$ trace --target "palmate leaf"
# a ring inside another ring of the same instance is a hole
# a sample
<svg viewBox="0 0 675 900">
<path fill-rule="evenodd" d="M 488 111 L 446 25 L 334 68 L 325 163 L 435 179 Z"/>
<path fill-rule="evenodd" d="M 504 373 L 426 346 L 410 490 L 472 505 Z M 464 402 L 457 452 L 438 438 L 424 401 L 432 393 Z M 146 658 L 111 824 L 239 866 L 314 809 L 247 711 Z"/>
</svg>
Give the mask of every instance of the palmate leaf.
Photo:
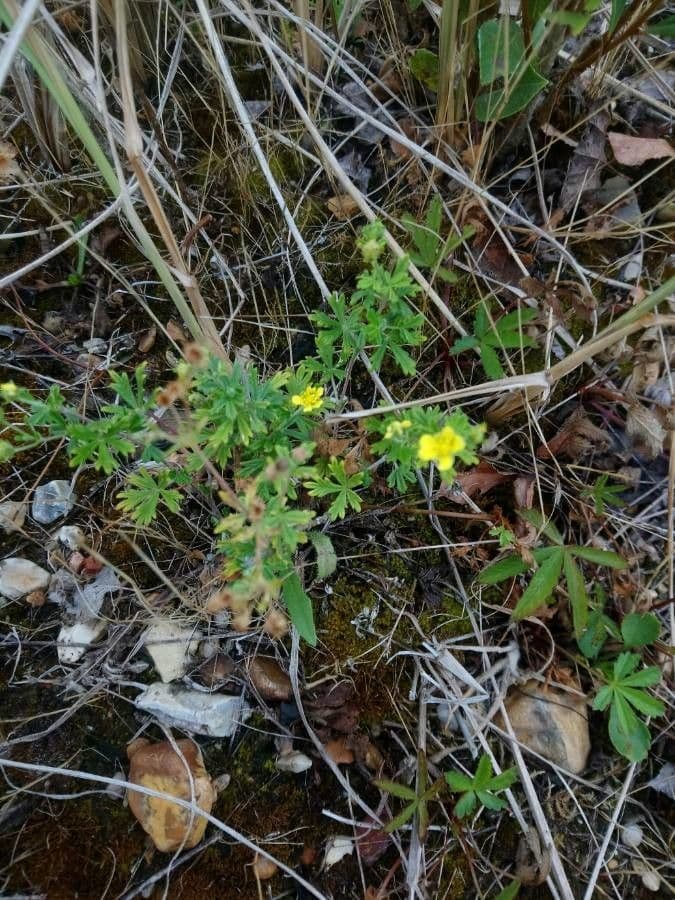
<svg viewBox="0 0 675 900">
<path fill-rule="evenodd" d="M 554 548 L 554 552 L 541 564 L 517 604 L 512 615 L 515 620 L 519 620 L 528 616 L 547 603 L 559 581 L 562 570 L 565 553 L 562 548 Z"/>
<path fill-rule="evenodd" d="M 483 585 L 492 585 L 497 584 L 509 578 L 522 574 L 528 570 L 527 564 L 517 555 L 512 554 L 491 564 L 482 571 L 478 577 L 478 582 Z"/>
<path fill-rule="evenodd" d="M 459 799 L 454 808 L 455 815 L 459 818 L 463 818 L 469 815 L 475 808 L 477 802 L 477 798 L 474 791 L 468 791 Z"/>
<path fill-rule="evenodd" d="M 506 801 L 496 796 L 492 793 L 488 791 L 477 791 L 477 797 L 481 804 L 491 810 L 502 810 L 506 805 Z"/>
<path fill-rule="evenodd" d="M 375 780 L 374 783 L 379 789 L 399 798 L 399 799 L 410 800 L 417 800 L 417 795 L 415 790 L 408 786 L 397 782 L 386 780 Z"/>
</svg>

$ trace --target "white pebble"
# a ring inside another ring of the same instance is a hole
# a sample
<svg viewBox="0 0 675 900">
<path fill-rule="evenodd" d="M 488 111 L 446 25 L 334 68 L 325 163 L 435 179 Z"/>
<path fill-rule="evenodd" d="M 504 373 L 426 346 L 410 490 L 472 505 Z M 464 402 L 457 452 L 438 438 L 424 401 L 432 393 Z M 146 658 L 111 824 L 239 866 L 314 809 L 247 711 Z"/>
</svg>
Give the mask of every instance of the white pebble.
<svg viewBox="0 0 675 900">
<path fill-rule="evenodd" d="M 621 841 L 624 846 L 634 849 L 638 847 L 642 842 L 644 838 L 644 833 L 642 828 L 638 823 L 633 822 L 624 827 L 621 834 Z"/>
<path fill-rule="evenodd" d="M 276 763 L 277 768 L 281 771 L 298 774 L 303 772 L 312 767 L 312 760 L 304 754 L 298 751 L 291 751 L 282 754 L 277 758 Z"/>
<path fill-rule="evenodd" d="M 660 888 L 661 880 L 659 875 L 654 870 L 643 872 L 641 879 L 643 884 L 646 889 L 652 892 L 658 892 Z"/>
</svg>

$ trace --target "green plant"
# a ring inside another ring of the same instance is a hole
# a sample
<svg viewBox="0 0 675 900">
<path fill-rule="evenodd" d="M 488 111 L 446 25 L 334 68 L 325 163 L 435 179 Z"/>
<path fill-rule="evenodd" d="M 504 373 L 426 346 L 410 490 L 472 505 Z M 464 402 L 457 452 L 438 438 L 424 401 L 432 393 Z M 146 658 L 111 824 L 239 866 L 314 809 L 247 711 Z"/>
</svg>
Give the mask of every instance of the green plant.
<svg viewBox="0 0 675 900">
<path fill-rule="evenodd" d="M 426 214 L 424 224 L 420 224 L 407 214 L 403 216 L 402 221 L 406 229 L 411 235 L 415 249 L 410 254 L 411 261 L 419 267 L 430 269 L 444 281 L 448 283 L 454 283 L 458 280 L 455 273 L 445 268 L 442 264 L 449 254 L 475 233 L 475 229 L 470 226 L 464 228 L 461 235 L 450 235 L 444 242 L 440 236 L 442 219 L 442 201 L 436 194 L 430 204 Z"/>
<path fill-rule="evenodd" d="M 491 760 L 487 754 L 483 754 L 480 759 L 474 776 L 469 776 L 457 771 L 445 772 L 445 780 L 452 791 L 461 795 L 454 808 L 455 814 L 458 818 L 464 818 L 472 813 L 478 804 L 493 810 L 501 810 L 507 805 L 504 799 L 496 796 L 497 792 L 507 789 L 519 778 L 515 767 L 502 771 L 499 775 L 494 775 Z"/>
<path fill-rule="evenodd" d="M 310 496 L 323 498 L 336 495 L 328 510 L 328 516 L 332 519 L 343 519 L 348 509 L 358 512 L 361 508 L 361 501 L 354 488 L 360 487 L 367 483 L 368 473 L 360 472 L 349 474 L 345 469 L 345 460 L 332 459 L 328 464 L 325 473 L 307 481 L 306 483 Z"/>
<path fill-rule="evenodd" d="M 429 824 L 429 815 L 428 804 L 436 798 L 443 786 L 443 778 L 439 779 L 430 785 L 428 783 L 428 770 L 426 758 L 423 752 L 419 750 L 418 757 L 418 790 L 397 782 L 385 780 L 378 780 L 374 782 L 380 790 L 385 791 L 402 800 L 406 801 L 406 805 L 400 813 L 385 825 L 384 831 L 389 834 L 401 827 L 417 815 L 419 838 L 423 840 L 427 832 Z"/>
<path fill-rule="evenodd" d="M 499 542 L 499 549 L 505 549 L 511 547 L 516 543 L 516 538 L 513 532 L 504 526 L 500 525 L 490 528 L 488 533 L 492 536 L 498 538 Z"/>
<path fill-rule="evenodd" d="M 413 282 L 408 271 L 409 261 L 407 257 L 399 258 L 392 267 L 384 266 L 378 261 L 385 247 L 383 225 L 375 221 L 364 228 L 358 244 L 366 268 L 357 280 L 357 289 L 348 301 L 342 294 L 332 294 L 327 301 L 328 310 L 315 313 L 310 317 L 318 329 L 316 340 L 318 361 L 312 365 L 315 371 L 322 371 L 325 377 L 343 377 L 346 368 L 358 354 L 365 352 L 373 368 L 378 371 L 387 355 L 391 355 L 403 374 L 413 375 L 417 365 L 405 348 L 417 346 L 423 342 L 424 317 L 412 310 L 408 302 L 419 293 L 420 287 Z"/>
<path fill-rule="evenodd" d="M 367 226 L 358 241 L 366 267 L 350 303 L 336 296 L 321 320 L 318 356 L 296 367 L 266 375 L 240 360 L 232 364 L 191 343 L 184 348 L 185 359 L 176 368 L 174 379 L 161 388 L 150 389 L 143 364 L 132 373 L 113 371 L 95 417 L 69 402 L 57 385 L 41 395 L 9 382 L 0 386 L 0 459 L 4 460 L 48 442 L 63 441 L 72 465 L 91 467 L 122 479 L 117 496 L 118 509 L 143 528 L 163 513 L 178 514 L 191 494 L 208 494 L 216 513 L 214 520 L 215 545 L 223 560 L 224 600 L 238 625 L 246 628 L 253 613 L 264 615 L 282 596 L 300 635 L 312 643 L 316 641 L 311 604 L 294 566 L 297 549 L 311 540 L 316 549 L 318 577 L 327 578 L 338 562 L 327 535 L 309 531 L 318 510 L 303 507 L 305 496 L 328 501 L 325 517 L 331 521 L 361 507 L 359 492 L 370 484 L 371 474 L 352 459 L 322 458 L 315 444 L 317 422 L 334 405 L 325 388 L 342 365 L 346 370 L 368 346 L 368 334 L 383 333 L 393 356 L 414 370 L 414 363 L 403 349 L 408 328 L 414 343 L 420 343 L 422 318 L 412 313 L 405 300 L 416 292 L 402 263 L 388 269 L 378 261 L 384 249 L 383 227 Z M 472 462 L 484 428 L 472 425 L 462 411 L 413 410 L 409 434 L 396 416 L 385 416 L 379 446 L 384 462 L 392 466 L 392 483 L 408 485 L 418 464 L 434 461 L 445 478 L 454 477 L 455 461 Z M 378 345 L 373 356 L 373 365 L 383 360 Z"/>
<path fill-rule="evenodd" d="M 605 684 L 597 691 L 592 708 L 603 711 L 609 707 L 609 737 L 615 749 L 632 762 L 639 762 L 647 756 L 651 741 L 648 727 L 636 713 L 651 717 L 663 715 L 665 708 L 663 703 L 646 692 L 644 688 L 653 687 L 661 681 L 661 669 L 655 666 L 640 669 L 641 659 L 639 654 L 623 652 L 613 662 L 601 663 L 599 669 Z"/>
<path fill-rule="evenodd" d="M 537 528 L 551 541 L 552 546 L 534 549 L 532 556 L 538 566 L 512 613 L 514 619 L 519 620 L 532 614 L 539 608 L 549 603 L 564 573 L 572 613 L 574 632 L 577 638 L 581 637 L 588 623 L 589 613 L 589 599 L 583 575 L 576 561 L 581 560 L 617 569 L 625 569 L 626 563 L 619 555 L 611 551 L 577 545 L 565 545 L 563 537 L 551 521 L 546 522 L 538 510 L 521 510 L 520 515 Z M 493 585 L 526 572 L 531 566 L 517 553 L 512 553 L 489 565 L 478 577 L 479 584 Z"/>
<path fill-rule="evenodd" d="M 594 484 L 583 489 L 581 493 L 582 497 L 593 500 L 595 514 L 601 516 L 605 514 L 607 504 L 618 506 L 625 506 L 625 502 L 620 499 L 619 495 L 626 490 L 626 486 L 622 484 L 616 485 L 609 485 L 608 483 L 610 476 L 607 474 L 602 474 L 594 483 Z"/>
<path fill-rule="evenodd" d="M 485 426 L 472 424 L 464 412 L 458 409 L 447 416 L 437 407 L 413 407 L 400 416 L 390 414 L 371 419 L 367 424 L 369 431 L 381 436 L 372 446 L 372 450 L 384 457 L 391 467 L 387 479 L 388 486 L 403 492 L 416 478 L 416 471 L 420 463 L 434 461 L 444 481 L 451 481 L 455 474 L 455 463 L 457 459 L 469 466 L 477 462 L 475 451 L 485 435 Z"/>
<path fill-rule="evenodd" d="M 75 287 L 82 284 L 86 259 L 86 254 L 89 236 L 88 232 L 84 237 L 78 240 L 77 245 L 77 259 L 74 271 L 69 274 L 67 278 L 68 285 Z M 84 224 L 84 220 L 79 216 L 75 216 L 73 222 L 74 226 L 79 230 Z"/>
<path fill-rule="evenodd" d="M 456 354 L 477 348 L 486 375 L 493 380 L 504 377 L 505 373 L 498 356 L 498 350 L 531 347 L 536 346 L 536 341 L 530 336 L 523 333 L 522 328 L 537 318 L 537 311 L 532 309 L 519 309 L 505 315 L 493 322 L 486 302 L 481 299 L 474 319 L 473 334 L 458 339 L 451 348 L 451 354 Z"/>
</svg>

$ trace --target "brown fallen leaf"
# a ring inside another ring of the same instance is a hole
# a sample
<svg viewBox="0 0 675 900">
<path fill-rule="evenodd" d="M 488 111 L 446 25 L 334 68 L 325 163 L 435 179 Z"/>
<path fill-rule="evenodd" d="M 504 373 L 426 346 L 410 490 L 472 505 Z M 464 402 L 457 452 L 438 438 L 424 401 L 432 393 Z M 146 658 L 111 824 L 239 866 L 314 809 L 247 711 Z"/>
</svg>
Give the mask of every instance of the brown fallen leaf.
<svg viewBox="0 0 675 900">
<path fill-rule="evenodd" d="M 0 141 L 0 182 L 11 179 L 20 173 L 20 166 L 14 161 L 18 151 L 13 145 L 5 141 Z"/>
<path fill-rule="evenodd" d="M 675 156 L 675 150 L 667 140 L 660 138 L 643 138 L 610 131 L 607 135 L 616 161 L 622 165 L 629 166 L 639 166 L 650 160 Z"/>
<path fill-rule="evenodd" d="M 484 461 L 472 469 L 457 476 L 456 481 L 468 497 L 482 496 L 495 487 L 511 480 L 514 476 L 509 473 L 501 473 L 489 463 Z M 450 498 L 463 503 L 463 498 L 455 493 Z"/>
<path fill-rule="evenodd" d="M 383 830 L 372 820 L 367 820 L 364 825 L 357 828 L 356 835 L 356 843 L 361 860 L 367 865 L 372 865 L 386 853 L 390 846 L 392 841 L 392 837 Z"/>
<path fill-rule="evenodd" d="M 608 448 L 610 444 L 609 435 L 602 429 L 597 426 L 581 411 L 577 411 L 568 419 L 560 430 L 545 444 L 540 445 L 536 452 L 537 458 L 542 459 L 564 456 L 574 459 L 582 458 L 592 450 L 600 451 Z"/>
<path fill-rule="evenodd" d="M 327 206 L 330 212 L 340 221 L 345 221 L 349 220 L 359 213 L 360 208 L 358 203 L 348 194 L 340 194 L 329 198 L 327 202 Z"/>
<path fill-rule="evenodd" d="M 580 141 L 570 160 L 559 201 L 560 208 L 567 213 L 576 206 L 581 195 L 600 186 L 600 174 L 606 163 L 605 145 L 606 133 L 609 123 L 609 115 L 606 110 L 600 109 L 589 118 Z"/>
<path fill-rule="evenodd" d="M 338 765 L 344 764 L 349 765 L 353 763 L 355 758 L 354 752 L 346 745 L 346 740 L 344 737 L 331 740 L 324 744 L 324 749 L 331 760 Z"/>
<path fill-rule="evenodd" d="M 156 326 L 154 325 L 142 333 L 138 343 L 138 351 L 144 354 L 148 353 L 155 343 L 157 332 Z"/>
<path fill-rule="evenodd" d="M 657 413 L 636 402 L 629 408 L 626 421 L 626 433 L 635 449 L 649 459 L 655 459 L 662 451 L 667 434 Z"/>
</svg>

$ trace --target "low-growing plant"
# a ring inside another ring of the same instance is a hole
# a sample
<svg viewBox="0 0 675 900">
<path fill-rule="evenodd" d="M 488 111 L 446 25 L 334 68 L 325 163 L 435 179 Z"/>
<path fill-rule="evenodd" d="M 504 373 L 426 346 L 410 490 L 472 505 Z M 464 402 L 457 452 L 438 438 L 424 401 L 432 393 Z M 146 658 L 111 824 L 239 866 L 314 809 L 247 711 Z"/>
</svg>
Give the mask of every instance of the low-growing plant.
<svg viewBox="0 0 675 900">
<path fill-rule="evenodd" d="M 505 373 L 499 358 L 498 351 L 536 346 L 536 340 L 523 332 L 523 327 L 533 321 L 538 315 L 537 311 L 529 308 L 516 310 L 492 321 L 487 303 L 481 299 L 474 321 L 473 333 L 458 339 L 450 349 L 451 355 L 475 349 L 477 349 L 486 375 L 493 380 L 504 377 Z"/>
<path fill-rule="evenodd" d="M 444 788 L 442 777 L 429 785 L 427 761 L 423 751 L 418 751 L 418 786 L 416 790 L 402 783 L 385 780 L 378 780 L 374 782 L 378 788 L 406 802 L 404 809 L 384 826 L 384 831 L 389 834 L 401 827 L 417 815 L 419 840 L 424 840 L 429 826 L 430 819 L 428 806 L 430 802 L 438 798 L 438 794 Z"/>
<path fill-rule="evenodd" d="M 350 301 L 334 295 L 330 311 L 316 315 L 318 356 L 297 366 L 265 375 L 250 363 L 226 361 L 193 344 L 187 345 L 172 380 L 160 388 L 149 388 L 147 368 L 141 364 L 133 374 L 111 371 L 106 401 L 93 417 L 68 401 L 58 385 L 41 395 L 9 382 L 0 386 L 0 462 L 48 442 L 63 442 L 72 465 L 91 467 L 123 479 L 116 497 L 119 510 L 142 527 L 163 515 L 179 513 L 190 493 L 211 494 L 221 508 L 213 523 L 216 548 L 224 560 L 222 602 L 232 611 L 236 625 L 246 628 L 253 614 L 264 615 L 282 596 L 292 620 L 305 640 L 316 642 L 311 604 L 293 563 L 298 548 L 311 540 L 316 549 L 319 577 L 328 577 L 337 560 L 326 535 L 310 531 L 318 510 L 307 503 L 307 497 L 326 502 L 325 517 L 333 521 L 361 508 L 359 492 L 370 484 L 369 462 L 322 455 L 317 438 L 322 420 L 336 402 L 325 389 L 337 373 L 351 368 L 360 354 L 372 353 L 370 364 L 379 367 L 388 349 L 403 371 L 414 371 L 415 363 L 404 348 L 422 342 L 422 318 L 406 302 L 416 291 L 403 260 L 388 266 L 381 262 L 384 246 L 382 226 L 367 226 L 358 241 L 366 268 Z M 456 462 L 472 463 L 485 429 L 471 423 L 464 413 L 419 408 L 404 419 L 390 414 L 375 417 L 370 433 L 377 437 L 371 448 L 390 469 L 389 482 L 404 488 L 414 479 L 416 467 L 433 462 L 445 480 L 454 479 Z"/>
<path fill-rule="evenodd" d="M 418 267 L 428 269 L 444 281 L 451 284 L 457 281 L 457 275 L 443 265 L 448 256 L 452 252 L 475 233 L 475 229 L 470 226 L 465 227 L 460 235 L 451 235 L 443 241 L 441 236 L 442 220 L 442 204 L 439 196 L 435 195 L 428 207 L 424 223 L 420 224 L 410 215 L 404 215 L 402 221 L 404 226 L 411 236 L 414 248 L 410 254 L 411 261 Z"/>
<path fill-rule="evenodd" d="M 593 484 L 583 489 L 581 493 L 582 497 L 593 501 L 594 509 L 596 515 L 601 516 L 605 515 L 607 505 L 611 505 L 619 507 L 626 505 L 619 495 L 626 490 L 626 484 L 621 484 L 613 485 L 609 484 L 610 475 L 603 473 Z"/>
<path fill-rule="evenodd" d="M 604 684 L 597 692 L 593 704 L 594 709 L 604 711 L 609 707 L 609 737 L 615 749 L 632 762 L 638 762 L 646 758 L 651 742 L 650 730 L 637 713 L 650 717 L 663 716 L 665 709 L 664 704 L 645 690 L 659 683 L 663 674 L 658 666 L 642 667 L 641 655 L 624 651 L 614 661 L 598 664 Z"/>
<path fill-rule="evenodd" d="M 520 515 L 537 528 L 550 540 L 551 546 L 534 549 L 531 555 L 538 566 L 512 613 L 514 619 L 519 620 L 531 615 L 539 608 L 550 603 L 554 591 L 559 585 L 563 575 L 566 582 L 573 622 L 574 633 L 577 638 L 581 637 L 588 623 L 590 604 L 583 573 L 578 564 L 580 560 L 617 569 L 625 569 L 626 563 L 619 555 L 611 551 L 578 545 L 566 545 L 562 535 L 551 521 L 545 521 L 538 510 L 521 510 Z M 525 560 L 521 554 L 513 552 L 492 563 L 478 577 L 479 584 L 493 585 L 525 573 L 531 568 L 531 563 Z"/>
<path fill-rule="evenodd" d="M 496 794 L 507 789 L 519 778 L 515 766 L 495 775 L 490 758 L 487 754 L 483 754 L 478 763 L 475 774 L 471 776 L 455 771 L 445 773 L 445 780 L 452 791 L 461 795 L 454 808 L 455 815 L 459 818 L 465 818 L 473 812 L 478 804 L 493 810 L 502 810 L 506 805 L 506 801 Z"/>
</svg>

